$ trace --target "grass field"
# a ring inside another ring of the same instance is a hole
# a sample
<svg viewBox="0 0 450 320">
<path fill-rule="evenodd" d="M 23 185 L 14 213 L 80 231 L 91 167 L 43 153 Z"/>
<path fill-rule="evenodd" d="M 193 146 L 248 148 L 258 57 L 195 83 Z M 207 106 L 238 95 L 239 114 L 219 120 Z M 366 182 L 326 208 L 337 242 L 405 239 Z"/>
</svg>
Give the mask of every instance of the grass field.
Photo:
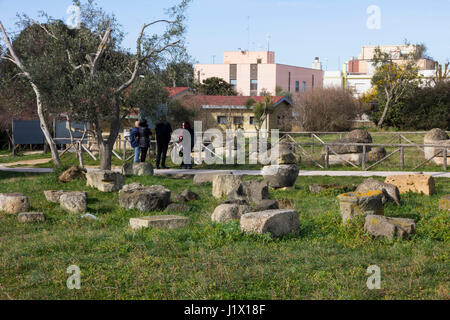
<svg viewBox="0 0 450 320">
<path fill-rule="evenodd" d="M 161 177 L 139 177 L 127 178 L 127 182 L 140 182 L 146 185 L 162 184 L 176 194 L 188 187 L 200 195 L 200 199 L 193 202 L 194 210 L 183 214 L 190 218 L 190 227 L 177 230 L 150 230 L 131 231 L 128 218 L 162 214 L 158 212 L 145 213 L 119 208 L 117 194 L 106 194 L 86 187 L 83 180 L 61 185 L 57 180 L 57 174 L 36 175 L 5 173 L 0 172 L 0 192 L 23 192 L 31 198 L 32 211 L 45 211 L 47 222 L 39 224 L 20 224 L 14 215 L 0 214 L 0 299 L 450 299 L 450 214 L 438 210 L 438 200 L 442 195 L 450 193 L 450 179 L 437 179 L 437 194 L 432 196 L 409 194 L 402 196 L 403 204 L 400 208 L 388 203 L 385 207 L 385 215 L 412 218 L 417 221 L 417 234 L 409 241 L 394 241 L 374 240 L 364 234 L 361 219 L 346 227 L 342 226 L 336 192 L 329 191 L 316 195 L 309 193 L 307 185 L 317 183 L 358 184 L 362 178 L 299 177 L 294 191 L 271 191 L 271 197 L 291 204 L 298 211 L 300 222 L 300 235 L 273 240 L 268 236 L 251 236 L 241 233 L 239 223 L 215 224 L 210 221 L 211 214 L 220 201 L 211 197 L 211 185 L 193 186 L 191 179 L 186 180 Z M 58 205 L 46 201 L 42 191 L 47 189 L 88 190 L 88 212 L 100 218 L 95 221 L 62 211 Z M 81 290 L 70 290 L 66 288 L 67 268 L 71 265 L 78 265 L 81 270 Z M 368 290 L 366 269 L 371 265 L 378 265 L 381 269 L 381 290 Z"/>
</svg>

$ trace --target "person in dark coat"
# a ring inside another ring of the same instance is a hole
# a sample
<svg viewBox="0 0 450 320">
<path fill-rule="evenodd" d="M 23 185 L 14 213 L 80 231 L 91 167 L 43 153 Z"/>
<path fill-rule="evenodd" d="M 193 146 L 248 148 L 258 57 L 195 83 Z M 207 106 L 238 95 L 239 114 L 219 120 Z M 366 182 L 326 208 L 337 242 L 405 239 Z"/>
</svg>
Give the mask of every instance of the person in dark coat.
<svg viewBox="0 0 450 320">
<path fill-rule="evenodd" d="M 139 159 L 140 155 L 139 136 L 139 121 L 137 121 L 135 122 L 135 126 L 134 128 L 130 130 L 130 138 L 129 136 L 131 146 L 134 150 L 134 163 L 138 163 L 140 161 Z"/>
<path fill-rule="evenodd" d="M 190 150 L 185 150 L 185 152 L 191 153 L 194 147 L 194 131 L 188 121 L 184 121 L 182 124 L 182 129 L 183 129 L 187 130 L 190 134 L 191 139 L 191 143 Z M 192 163 L 193 159 L 191 157 L 191 164 L 184 164 L 184 161 L 182 164 L 184 167 L 184 169 L 192 169 Z"/>
<path fill-rule="evenodd" d="M 146 161 L 146 157 L 150 146 L 151 138 L 151 132 L 149 128 L 146 120 L 145 119 L 140 121 L 139 126 L 139 145 L 141 153 L 141 162 L 145 162 Z"/>
<path fill-rule="evenodd" d="M 155 131 L 157 143 L 157 147 L 156 168 L 160 170 L 160 162 L 162 169 L 167 169 L 166 165 L 165 165 L 168 148 L 171 139 L 172 129 L 170 125 L 166 120 L 165 117 L 160 117 L 159 121 L 155 128 Z"/>
</svg>

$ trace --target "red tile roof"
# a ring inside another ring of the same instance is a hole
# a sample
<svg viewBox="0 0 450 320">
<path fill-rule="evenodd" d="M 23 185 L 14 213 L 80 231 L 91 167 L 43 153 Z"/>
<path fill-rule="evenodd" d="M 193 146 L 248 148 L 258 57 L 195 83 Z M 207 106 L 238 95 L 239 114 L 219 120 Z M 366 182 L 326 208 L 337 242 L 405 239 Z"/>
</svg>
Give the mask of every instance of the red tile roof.
<svg viewBox="0 0 450 320">
<path fill-rule="evenodd" d="M 197 95 L 193 95 L 195 96 L 190 96 L 183 99 L 187 102 L 193 103 L 197 105 L 206 106 L 206 105 L 211 106 L 245 106 L 247 101 L 251 98 L 258 102 L 262 102 L 264 98 L 263 96 L 217 96 Z M 276 106 L 285 100 L 290 106 L 292 104 L 286 97 L 282 96 L 274 96 L 273 99 L 275 106 Z"/>
<path fill-rule="evenodd" d="M 186 91 L 192 90 L 188 87 L 166 87 L 166 91 L 167 90 L 169 94 L 169 98 L 171 98 L 180 94 Z"/>
</svg>

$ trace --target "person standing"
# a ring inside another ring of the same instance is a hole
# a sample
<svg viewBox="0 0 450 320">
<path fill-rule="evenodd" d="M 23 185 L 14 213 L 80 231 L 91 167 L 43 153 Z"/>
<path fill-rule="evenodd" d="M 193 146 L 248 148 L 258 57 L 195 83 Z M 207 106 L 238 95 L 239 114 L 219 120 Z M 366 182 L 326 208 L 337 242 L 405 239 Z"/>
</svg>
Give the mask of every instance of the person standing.
<svg viewBox="0 0 450 320">
<path fill-rule="evenodd" d="M 164 116 L 161 116 L 158 123 L 155 128 L 156 137 L 157 143 L 157 147 L 156 168 L 160 170 L 160 163 L 162 168 L 163 169 L 167 169 L 166 165 L 165 165 L 168 148 L 171 139 L 172 129 L 170 125 L 166 120 Z"/>
<path fill-rule="evenodd" d="M 140 159 L 143 164 L 146 160 L 147 155 L 150 145 L 150 141 L 151 132 L 145 119 L 144 119 L 140 121 L 139 126 L 139 145 L 141 154 Z"/>
<path fill-rule="evenodd" d="M 140 161 L 139 159 L 140 155 L 139 136 L 139 121 L 136 121 L 135 123 L 135 127 L 132 129 L 131 129 L 129 138 L 131 147 L 134 149 L 134 163 L 138 163 Z"/>
</svg>

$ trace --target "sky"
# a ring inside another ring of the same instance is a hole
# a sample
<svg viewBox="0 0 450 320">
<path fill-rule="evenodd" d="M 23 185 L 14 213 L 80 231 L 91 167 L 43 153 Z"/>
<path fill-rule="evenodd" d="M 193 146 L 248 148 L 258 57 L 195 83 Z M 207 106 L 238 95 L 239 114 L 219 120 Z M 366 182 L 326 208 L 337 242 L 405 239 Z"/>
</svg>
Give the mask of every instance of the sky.
<svg viewBox="0 0 450 320">
<path fill-rule="evenodd" d="M 223 52 L 242 49 L 275 51 L 277 63 L 309 67 L 316 56 L 323 62 L 324 69 L 331 70 L 340 69 L 342 64 L 353 56 L 357 57 L 360 53 L 363 45 L 403 44 L 407 40 L 411 43 L 424 43 L 428 49 L 428 55 L 442 63 L 450 61 L 450 0 L 431 0 L 427 1 L 411 0 L 193 0 L 187 12 L 187 31 L 186 38 L 188 52 L 197 63 L 221 63 L 223 59 Z M 116 15 L 126 34 L 123 46 L 127 48 L 134 48 L 136 39 L 142 24 L 164 16 L 164 9 L 176 3 L 176 0 L 97 0 L 98 4 L 106 11 Z M 37 13 L 42 10 L 55 18 L 68 19 L 67 8 L 72 4 L 72 0 L 0 0 L 0 19 L 9 31 L 15 31 L 16 13 L 25 13 L 32 17 L 37 17 Z"/>
</svg>

